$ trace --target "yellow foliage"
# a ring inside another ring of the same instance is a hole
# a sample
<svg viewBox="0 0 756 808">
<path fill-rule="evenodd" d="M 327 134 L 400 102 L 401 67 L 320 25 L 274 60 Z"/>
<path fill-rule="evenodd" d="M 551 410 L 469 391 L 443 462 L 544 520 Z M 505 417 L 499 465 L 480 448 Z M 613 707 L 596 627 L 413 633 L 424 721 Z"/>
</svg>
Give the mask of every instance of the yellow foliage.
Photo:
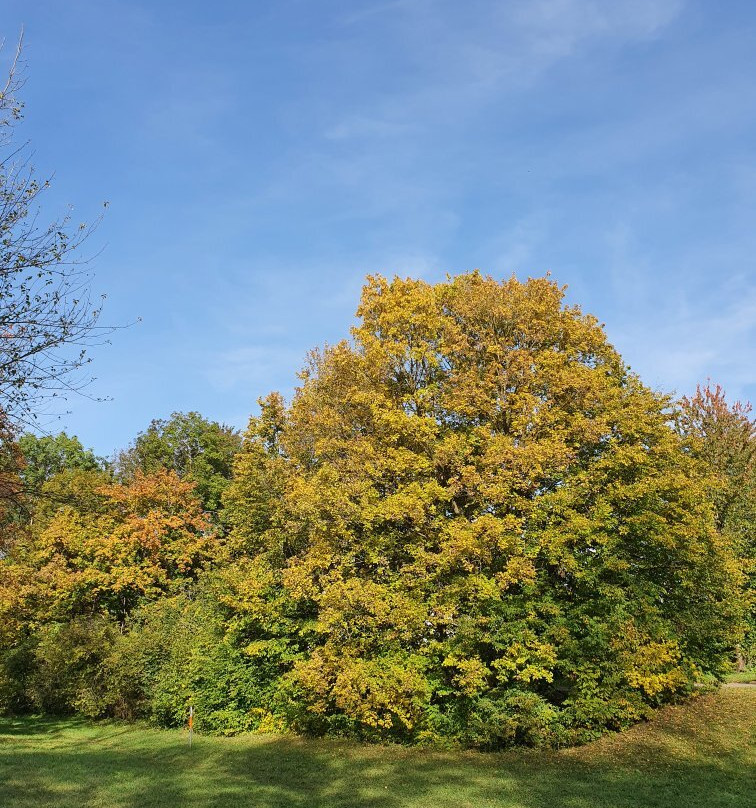
<svg viewBox="0 0 756 808">
<path fill-rule="evenodd" d="M 717 543 L 702 467 L 684 452 L 667 414 L 668 399 L 645 388 L 624 364 L 595 318 L 563 303 L 564 290 L 546 278 L 498 281 L 475 272 L 433 285 L 420 280 L 368 277 L 350 340 L 311 353 L 290 407 L 275 396 L 263 402 L 261 418 L 252 419 L 227 495 L 236 563 L 224 574 L 230 586 L 226 601 L 236 612 L 251 653 L 267 653 L 268 640 L 286 644 L 284 680 L 298 688 L 311 713 L 393 731 L 402 726 L 433 734 L 432 721 L 464 722 L 472 703 L 480 705 L 479 723 L 492 738 L 506 725 L 511 736 L 526 713 L 538 727 L 564 708 L 575 721 L 611 722 L 616 708 L 628 715 L 649 700 L 687 686 L 696 653 L 718 666 L 735 611 L 733 574 L 726 548 Z M 630 617 L 646 634 L 634 647 L 612 644 Z M 679 646 L 666 646 L 667 636 L 679 637 Z"/>
<path fill-rule="evenodd" d="M 58 619 L 74 614 L 103 608 L 122 621 L 142 597 L 153 598 L 169 589 L 174 580 L 194 575 L 220 549 L 214 531 L 193 492 L 193 485 L 181 480 L 172 472 L 162 470 L 150 475 L 137 474 L 129 485 L 104 484 L 99 472 L 79 472 L 66 478 L 71 485 L 73 504 L 47 510 L 42 519 L 35 523 L 31 534 L 10 562 L 25 570 L 27 585 L 24 597 L 37 604 L 36 617 Z M 54 479 L 50 485 L 59 487 L 62 482 Z"/>
</svg>

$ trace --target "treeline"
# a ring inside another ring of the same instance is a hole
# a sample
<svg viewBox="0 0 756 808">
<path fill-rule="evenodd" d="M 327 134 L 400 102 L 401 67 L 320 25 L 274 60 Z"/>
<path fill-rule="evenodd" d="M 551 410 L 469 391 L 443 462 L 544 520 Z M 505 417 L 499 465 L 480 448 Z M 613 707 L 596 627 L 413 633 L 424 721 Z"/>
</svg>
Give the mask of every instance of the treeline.
<svg viewBox="0 0 756 808">
<path fill-rule="evenodd" d="M 291 404 L 270 394 L 244 434 L 190 412 L 154 422 L 117 458 L 104 462 L 71 437 L 3 436 L 0 472 L 0 709 L 148 719 L 162 726 L 182 726 L 192 704 L 199 729 L 210 732 L 277 730 L 485 748 L 581 742 L 646 717 L 658 706 L 692 693 L 697 681 L 714 680 L 753 655 L 754 457 L 756 434 L 748 406 L 727 404 L 721 389 L 709 386 L 677 403 L 645 387 L 611 346 L 596 319 L 563 302 L 563 290 L 547 279 L 498 282 L 474 272 L 434 285 L 414 280 L 368 278 L 351 339 L 311 354 Z"/>
</svg>

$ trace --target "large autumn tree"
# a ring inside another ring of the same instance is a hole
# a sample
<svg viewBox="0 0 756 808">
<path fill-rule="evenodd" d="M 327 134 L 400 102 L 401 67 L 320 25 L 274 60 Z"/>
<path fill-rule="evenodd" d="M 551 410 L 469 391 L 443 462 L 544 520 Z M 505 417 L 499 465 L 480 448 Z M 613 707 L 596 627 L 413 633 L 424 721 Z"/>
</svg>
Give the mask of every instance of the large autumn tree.
<svg viewBox="0 0 756 808">
<path fill-rule="evenodd" d="M 290 408 L 273 395 L 250 426 L 225 498 L 236 562 L 225 571 L 224 603 L 234 616 L 228 626 L 270 684 L 268 709 L 294 728 L 421 741 L 446 739 L 489 748 L 512 743 L 566 742 L 625 725 L 690 688 L 701 672 L 721 673 L 735 640 L 737 569 L 715 525 L 705 470 L 669 425 L 668 399 L 649 390 L 628 370 L 595 318 L 564 302 L 563 289 L 548 279 L 498 281 L 475 272 L 434 285 L 418 280 L 368 278 L 351 339 L 313 353 Z"/>
</svg>

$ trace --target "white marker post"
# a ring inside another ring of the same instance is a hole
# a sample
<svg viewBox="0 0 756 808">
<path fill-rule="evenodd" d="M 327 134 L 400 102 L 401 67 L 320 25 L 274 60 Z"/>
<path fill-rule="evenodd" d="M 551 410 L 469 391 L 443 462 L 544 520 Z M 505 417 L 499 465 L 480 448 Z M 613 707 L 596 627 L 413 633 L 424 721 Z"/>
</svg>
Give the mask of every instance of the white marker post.
<svg viewBox="0 0 756 808">
<path fill-rule="evenodd" d="M 193 710 L 193 706 L 190 705 L 189 710 L 188 728 L 189 730 L 189 747 L 191 748 L 192 744 L 193 728 L 193 716 L 194 712 Z"/>
</svg>

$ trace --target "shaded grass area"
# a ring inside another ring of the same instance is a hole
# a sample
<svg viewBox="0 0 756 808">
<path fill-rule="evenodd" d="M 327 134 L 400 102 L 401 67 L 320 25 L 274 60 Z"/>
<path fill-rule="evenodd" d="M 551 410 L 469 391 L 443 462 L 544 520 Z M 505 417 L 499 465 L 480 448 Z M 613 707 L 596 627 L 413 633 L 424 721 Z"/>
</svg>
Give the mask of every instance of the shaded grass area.
<svg viewBox="0 0 756 808">
<path fill-rule="evenodd" d="M 647 808 L 719 808 L 749 804 L 755 789 L 756 687 L 729 688 L 662 711 L 655 720 L 581 748 L 549 752 L 527 750 L 494 755 L 432 751 L 275 736 L 242 736 L 227 739 L 196 736 L 190 750 L 184 733 L 110 723 L 89 724 L 78 720 L 0 719 L 0 805 L 18 808 L 141 808 L 185 806 L 192 808 L 282 808 L 292 806 L 314 808 L 549 808 Z"/>
</svg>

